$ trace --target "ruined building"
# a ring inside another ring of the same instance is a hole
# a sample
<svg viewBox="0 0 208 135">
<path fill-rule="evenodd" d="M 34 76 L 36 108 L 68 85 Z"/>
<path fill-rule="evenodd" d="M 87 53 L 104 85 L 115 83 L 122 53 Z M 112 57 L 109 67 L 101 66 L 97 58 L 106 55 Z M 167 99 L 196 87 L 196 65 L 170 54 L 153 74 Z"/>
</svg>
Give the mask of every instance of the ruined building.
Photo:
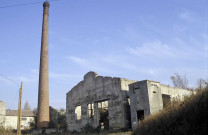
<svg viewBox="0 0 208 135">
<path fill-rule="evenodd" d="M 134 129 L 138 122 L 148 116 L 162 109 L 170 104 L 171 100 L 177 97 L 183 97 L 183 95 L 188 95 L 192 93 L 191 91 L 177 88 L 174 88 L 160 84 L 160 82 L 150 81 L 149 80 L 139 81 L 130 80 L 122 78 L 111 77 L 97 76 L 97 73 L 93 72 L 89 72 L 84 76 L 84 80 L 80 82 L 69 91 L 66 96 L 67 120 L 68 127 L 66 128 L 70 131 L 81 131 L 88 124 L 95 128 L 100 127 L 117 129 L 126 128 L 132 128 Z"/>
</svg>

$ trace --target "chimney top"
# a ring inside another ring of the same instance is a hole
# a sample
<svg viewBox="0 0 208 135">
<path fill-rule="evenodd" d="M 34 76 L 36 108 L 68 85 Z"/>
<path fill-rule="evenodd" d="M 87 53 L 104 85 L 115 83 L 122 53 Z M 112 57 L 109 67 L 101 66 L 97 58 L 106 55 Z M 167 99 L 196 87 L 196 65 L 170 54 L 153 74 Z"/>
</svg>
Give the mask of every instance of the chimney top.
<svg viewBox="0 0 208 135">
<path fill-rule="evenodd" d="M 50 5 L 48 1 L 46 1 L 43 3 L 43 7 L 49 7 Z"/>
</svg>

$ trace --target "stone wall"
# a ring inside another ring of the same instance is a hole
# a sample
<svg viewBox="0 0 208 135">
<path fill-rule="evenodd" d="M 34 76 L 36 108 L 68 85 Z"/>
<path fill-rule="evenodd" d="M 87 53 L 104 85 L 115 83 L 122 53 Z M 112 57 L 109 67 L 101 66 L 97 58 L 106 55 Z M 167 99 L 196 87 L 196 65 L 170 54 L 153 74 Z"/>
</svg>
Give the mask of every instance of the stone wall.
<svg viewBox="0 0 208 135">
<path fill-rule="evenodd" d="M 126 107 L 129 107 L 127 97 L 128 99 L 128 92 L 126 91 L 129 91 L 128 85 L 133 82 L 129 80 L 125 79 L 99 76 L 94 72 L 89 72 L 84 76 L 84 80 L 80 82 L 67 93 L 66 104 L 67 112 L 67 116 L 68 130 L 71 131 L 81 131 L 86 124 L 88 123 L 91 125 L 95 128 L 99 126 L 99 120 L 98 103 L 102 101 L 108 101 L 109 124 L 110 128 L 124 128 L 128 126 L 129 119 L 129 115 L 127 114 L 129 109 Z M 94 117 L 90 118 L 88 113 L 88 104 L 92 104 L 93 102 L 94 106 Z M 75 111 L 76 106 L 81 106 L 81 118 L 80 120 L 76 120 Z"/>
</svg>

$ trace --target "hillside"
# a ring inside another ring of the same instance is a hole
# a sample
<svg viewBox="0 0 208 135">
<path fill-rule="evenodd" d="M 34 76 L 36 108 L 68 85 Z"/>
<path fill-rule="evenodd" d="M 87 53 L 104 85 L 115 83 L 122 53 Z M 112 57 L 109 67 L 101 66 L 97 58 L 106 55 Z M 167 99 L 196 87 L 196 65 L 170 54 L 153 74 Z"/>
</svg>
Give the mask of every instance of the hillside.
<svg viewBox="0 0 208 135">
<path fill-rule="evenodd" d="M 133 135 L 203 135 L 207 134 L 207 119 L 208 111 L 207 107 L 208 95 L 208 86 L 206 89 L 197 91 L 197 93 L 196 94 L 186 98 L 183 102 L 179 102 L 173 105 L 166 109 L 161 111 L 156 114 L 149 117 L 141 122 L 140 122 L 138 127 L 133 133 Z"/>
</svg>

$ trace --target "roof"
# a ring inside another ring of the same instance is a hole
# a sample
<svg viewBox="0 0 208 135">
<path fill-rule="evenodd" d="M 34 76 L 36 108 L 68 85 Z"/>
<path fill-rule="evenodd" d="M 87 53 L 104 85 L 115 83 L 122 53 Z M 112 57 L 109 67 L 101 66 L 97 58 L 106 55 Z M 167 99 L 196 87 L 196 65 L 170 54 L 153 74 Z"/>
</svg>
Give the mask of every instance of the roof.
<svg viewBox="0 0 208 135">
<path fill-rule="evenodd" d="M 36 116 L 34 112 L 31 110 L 22 110 L 22 115 L 20 116 L 25 117 L 32 117 Z M 18 116 L 18 110 L 6 110 L 6 116 Z"/>
</svg>

